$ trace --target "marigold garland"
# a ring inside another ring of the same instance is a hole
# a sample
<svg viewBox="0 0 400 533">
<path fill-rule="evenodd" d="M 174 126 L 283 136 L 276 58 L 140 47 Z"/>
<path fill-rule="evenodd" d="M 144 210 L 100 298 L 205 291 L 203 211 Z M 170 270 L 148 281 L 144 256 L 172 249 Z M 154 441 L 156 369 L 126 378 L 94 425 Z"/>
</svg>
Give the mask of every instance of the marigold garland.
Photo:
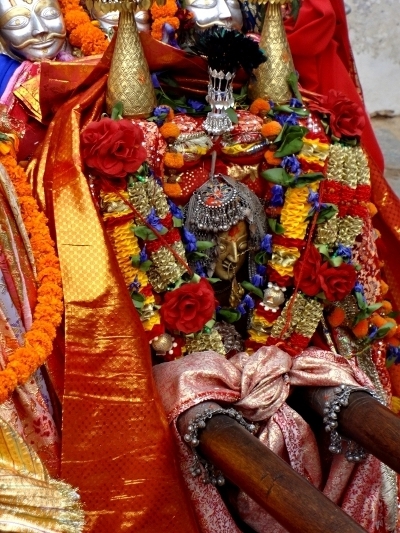
<svg viewBox="0 0 400 533">
<path fill-rule="evenodd" d="M 29 379 L 33 372 L 43 364 L 51 352 L 57 328 L 61 322 L 63 310 L 61 274 L 59 266 L 59 261 L 56 255 L 44 214 L 40 212 L 36 202 L 33 198 L 26 174 L 11 155 L 1 155 L 0 162 L 5 168 L 15 188 L 21 210 L 22 218 L 29 236 L 37 270 L 37 303 L 33 313 L 33 323 L 31 328 L 24 336 L 24 346 L 16 349 L 10 357 L 5 369 L 0 372 L 0 403 L 6 401 L 16 387 L 23 384 Z"/>
<path fill-rule="evenodd" d="M 175 16 L 178 10 L 178 7 L 175 0 L 166 0 L 165 5 L 159 5 L 154 1 L 150 9 L 153 20 L 151 31 L 152 37 L 157 40 L 162 40 L 163 28 L 165 24 L 169 24 L 173 29 L 177 30 L 180 25 L 179 19 Z"/>
<path fill-rule="evenodd" d="M 73 46 L 81 49 L 82 53 L 86 56 L 104 53 L 108 46 L 107 38 L 101 29 L 94 24 L 85 10 L 80 4 L 79 0 L 60 0 L 60 6 L 63 14 L 70 43 Z"/>
</svg>

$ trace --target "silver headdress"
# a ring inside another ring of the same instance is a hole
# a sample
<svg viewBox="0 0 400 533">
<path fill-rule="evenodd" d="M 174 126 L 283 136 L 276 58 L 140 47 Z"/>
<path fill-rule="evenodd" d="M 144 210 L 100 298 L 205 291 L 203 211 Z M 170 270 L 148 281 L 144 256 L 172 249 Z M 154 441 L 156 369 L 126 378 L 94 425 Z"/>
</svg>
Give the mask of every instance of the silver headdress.
<svg viewBox="0 0 400 533">
<path fill-rule="evenodd" d="M 225 175 L 219 174 L 213 176 L 204 184 L 194 192 L 185 210 L 185 229 L 193 233 L 197 240 L 214 242 L 215 246 L 203 252 L 208 256 L 199 261 L 211 276 L 212 275 L 217 255 L 218 233 L 228 231 L 240 221 L 247 221 L 249 228 L 249 273 L 251 277 L 255 274 L 254 254 L 259 250 L 260 244 L 266 232 L 266 216 L 262 204 L 254 193 L 246 186 Z"/>
</svg>

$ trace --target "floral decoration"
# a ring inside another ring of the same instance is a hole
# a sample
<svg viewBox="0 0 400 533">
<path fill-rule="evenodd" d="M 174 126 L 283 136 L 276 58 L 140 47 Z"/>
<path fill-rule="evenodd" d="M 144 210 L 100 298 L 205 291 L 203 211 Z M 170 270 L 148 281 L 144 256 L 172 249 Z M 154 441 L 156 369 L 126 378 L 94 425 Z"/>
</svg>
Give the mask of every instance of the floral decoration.
<svg viewBox="0 0 400 533">
<path fill-rule="evenodd" d="M 51 239 L 44 214 L 40 212 L 36 202 L 32 195 L 27 176 L 23 168 L 19 166 L 12 155 L 1 155 L 0 160 L 7 172 L 15 188 L 19 202 L 24 223 L 29 236 L 37 270 L 37 303 L 33 313 L 33 321 L 31 329 L 24 336 L 24 346 L 18 348 L 9 356 L 7 365 L 0 373 L 0 403 L 6 401 L 16 387 L 27 382 L 33 372 L 42 365 L 51 353 L 53 344 L 56 334 L 56 328 L 60 325 L 63 311 L 61 274 L 58 259 L 55 253 L 54 243 Z"/>
</svg>

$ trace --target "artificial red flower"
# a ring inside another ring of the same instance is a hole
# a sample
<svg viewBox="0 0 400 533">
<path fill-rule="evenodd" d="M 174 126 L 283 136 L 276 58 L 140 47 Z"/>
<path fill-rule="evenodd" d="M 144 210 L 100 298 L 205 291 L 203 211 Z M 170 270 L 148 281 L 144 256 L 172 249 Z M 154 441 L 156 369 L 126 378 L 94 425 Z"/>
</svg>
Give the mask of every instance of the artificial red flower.
<svg viewBox="0 0 400 533">
<path fill-rule="evenodd" d="M 147 157 L 146 151 L 142 144 L 144 140 L 144 136 L 140 127 L 126 119 L 117 120 L 113 120 L 109 118 L 104 118 L 97 122 L 93 122 L 86 128 L 81 137 L 82 157 L 88 167 L 90 167 L 112 178 L 124 178 L 129 173 L 136 172 Z"/>
<path fill-rule="evenodd" d="M 171 330 L 178 330 L 184 333 L 188 334 L 196 332 L 202 329 L 205 324 L 212 318 L 215 310 L 215 301 L 213 289 L 208 281 L 202 278 L 198 283 L 189 283 L 182 285 L 173 291 L 166 294 L 164 302 L 160 310 L 161 316 L 166 326 Z"/>
<path fill-rule="evenodd" d="M 321 255 L 317 248 L 312 244 L 309 249 L 306 249 L 303 259 L 297 262 L 294 267 L 294 277 L 296 286 L 305 294 L 309 296 L 316 296 L 321 290 L 321 283 L 318 274 L 321 267 Z"/>
<path fill-rule="evenodd" d="M 326 298 L 330 301 L 341 301 L 350 293 L 354 286 L 356 281 L 356 271 L 353 265 L 343 263 L 337 267 L 330 266 L 328 262 L 324 262 L 319 270 L 318 276 L 323 291 L 324 291 Z"/>
<path fill-rule="evenodd" d="M 327 96 L 320 97 L 318 102 L 313 101 L 309 103 L 309 108 L 330 115 L 330 127 L 334 136 L 340 139 L 342 136 L 351 137 L 360 137 L 363 131 L 366 122 L 363 108 L 358 104 L 348 99 L 346 95 L 331 88 Z"/>
</svg>

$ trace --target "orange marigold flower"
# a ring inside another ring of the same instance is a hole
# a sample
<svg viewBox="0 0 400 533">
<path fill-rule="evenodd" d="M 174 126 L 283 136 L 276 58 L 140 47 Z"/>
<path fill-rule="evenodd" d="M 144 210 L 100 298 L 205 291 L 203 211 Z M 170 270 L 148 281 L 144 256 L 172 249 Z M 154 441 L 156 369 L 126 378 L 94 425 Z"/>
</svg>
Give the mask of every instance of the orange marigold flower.
<svg viewBox="0 0 400 533">
<path fill-rule="evenodd" d="M 67 11 L 64 17 L 66 28 L 68 32 L 70 32 L 82 24 L 89 22 L 90 18 L 86 12 L 79 9 L 76 9 Z"/>
<path fill-rule="evenodd" d="M 388 300 L 384 300 L 380 303 L 382 303 L 382 307 L 378 310 L 381 311 L 383 311 L 386 315 L 391 312 L 392 312 L 392 304 Z"/>
<path fill-rule="evenodd" d="M 172 17 L 177 13 L 178 7 L 175 0 L 167 0 L 164 5 L 160 5 L 156 2 L 153 2 L 150 10 L 153 19 L 161 18 Z"/>
<path fill-rule="evenodd" d="M 184 161 L 183 154 L 179 153 L 167 152 L 164 157 L 164 163 L 166 167 L 177 169 L 183 167 L 184 163 Z"/>
<path fill-rule="evenodd" d="M 171 122 L 168 122 L 163 124 L 159 130 L 162 136 L 166 139 L 172 138 L 175 139 L 181 134 L 180 129 L 176 124 Z"/>
<path fill-rule="evenodd" d="M 263 124 L 262 128 L 261 129 L 261 134 L 265 137 L 274 137 L 274 138 L 281 132 L 282 128 L 282 126 L 276 121 L 270 121 L 270 122 Z"/>
<path fill-rule="evenodd" d="M 385 281 L 381 280 L 380 282 L 381 294 L 383 295 L 387 294 L 388 290 L 389 290 L 389 286 L 388 285 Z"/>
<path fill-rule="evenodd" d="M 165 183 L 163 187 L 166 195 L 170 198 L 176 199 L 177 198 L 181 197 L 182 193 L 182 190 L 179 184 L 180 183 Z"/>
<path fill-rule="evenodd" d="M 269 102 L 261 98 L 256 98 L 258 99 L 254 100 L 249 109 L 249 111 L 253 114 L 258 115 L 262 110 L 265 114 L 266 113 L 271 109 Z"/>
<path fill-rule="evenodd" d="M 281 162 L 281 158 L 276 158 L 271 150 L 266 150 L 265 154 L 264 152 L 264 157 L 267 163 L 272 166 L 278 166 Z"/>
<path fill-rule="evenodd" d="M 367 205 L 369 212 L 370 216 L 372 217 L 376 215 L 378 211 L 376 206 L 372 202 L 368 202 Z"/>
<path fill-rule="evenodd" d="M 386 319 L 375 313 L 370 318 L 372 324 L 379 328 L 385 325 L 386 325 Z"/>
<path fill-rule="evenodd" d="M 335 307 L 332 313 L 328 316 L 328 320 L 329 324 L 333 327 L 337 327 L 341 325 L 345 319 L 346 318 L 346 314 L 344 310 L 343 309 L 339 307 Z"/>
<path fill-rule="evenodd" d="M 368 333 L 369 324 L 367 319 L 362 319 L 358 324 L 352 328 L 352 330 L 354 334 L 357 338 L 361 338 L 365 337 Z"/>
</svg>

